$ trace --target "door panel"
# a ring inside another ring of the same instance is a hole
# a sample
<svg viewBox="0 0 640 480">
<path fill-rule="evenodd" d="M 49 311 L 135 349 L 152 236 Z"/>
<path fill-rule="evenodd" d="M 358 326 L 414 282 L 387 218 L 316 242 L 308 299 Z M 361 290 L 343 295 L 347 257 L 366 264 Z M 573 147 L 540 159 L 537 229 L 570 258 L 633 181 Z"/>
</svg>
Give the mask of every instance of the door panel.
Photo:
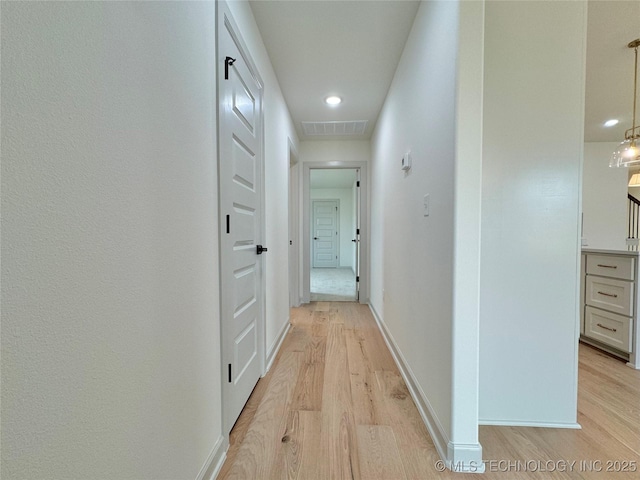
<svg viewBox="0 0 640 480">
<path fill-rule="evenodd" d="M 233 26 L 228 10 L 221 7 L 219 30 L 220 34 L 218 58 L 222 61 L 219 67 L 219 127 L 220 131 L 219 184 L 221 227 L 221 239 L 220 243 L 222 356 L 225 375 L 223 383 L 223 428 L 229 432 L 260 376 L 262 368 L 263 302 L 263 274 L 262 256 L 257 255 L 255 246 L 261 243 L 263 214 L 262 195 L 262 85 Z M 224 61 L 229 56 L 235 60 L 225 69 Z"/>
<path fill-rule="evenodd" d="M 338 200 L 314 200 L 312 204 L 313 214 L 312 216 L 313 232 L 312 242 L 313 246 L 313 268 L 328 267 L 334 268 L 338 266 L 338 247 L 339 241 Z"/>
</svg>

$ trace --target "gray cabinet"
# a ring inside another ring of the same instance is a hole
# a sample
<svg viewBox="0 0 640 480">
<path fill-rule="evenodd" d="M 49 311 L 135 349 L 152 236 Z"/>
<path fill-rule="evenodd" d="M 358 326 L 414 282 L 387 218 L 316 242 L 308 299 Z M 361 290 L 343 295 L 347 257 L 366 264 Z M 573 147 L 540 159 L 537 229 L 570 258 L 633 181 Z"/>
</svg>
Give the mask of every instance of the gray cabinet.
<svg viewBox="0 0 640 480">
<path fill-rule="evenodd" d="M 640 369 L 640 356 L 637 355 L 639 346 L 638 317 L 639 298 L 638 279 L 638 252 L 625 252 L 594 250 L 583 250 L 581 272 L 581 340 L 622 358 L 628 361 L 630 366 Z"/>
</svg>

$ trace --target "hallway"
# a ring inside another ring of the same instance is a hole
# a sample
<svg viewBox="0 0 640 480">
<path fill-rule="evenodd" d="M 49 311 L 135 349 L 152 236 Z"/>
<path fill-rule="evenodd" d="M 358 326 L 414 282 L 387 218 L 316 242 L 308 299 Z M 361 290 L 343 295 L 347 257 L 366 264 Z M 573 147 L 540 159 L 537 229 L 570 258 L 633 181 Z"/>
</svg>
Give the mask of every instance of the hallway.
<svg viewBox="0 0 640 480">
<path fill-rule="evenodd" d="M 291 310 L 291 328 L 269 373 L 259 381 L 230 435 L 230 448 L 218 479 L 289 479 L 312 480 L 345 479 L 384 480 L 461 478 L 462 474 L 438 471 L 440 458 L 367 306 L 342 302 L 315 302 Z M 481 426 L 480 439 L 485 451 L 486 469 L 483 479 L 612 479 L 612 473 L 605 471 L 608 462 L 627 462 L 627 472 L 615 472 L 615 479 L 638 479 L 638 471 L 632 471 L 629 461 L 640 467 L 640 427 L 637 423 L 640 392 L 640 373 L 590 347 L 580 345 L 580 420 L 583 430 Z"/>
<path fill-rule="evenodd" d="M 346 478 L 374 480 L 379 479 L 430 478 L 435 472 L 433 465 L 439 459 L 428 433 L 388 350 L 367 305 L 341 302 L 316 302 L 292 309 L 291 320 L 292 326 L 269 373 L 259 382 L 231 433 L 229 452 L 218 479 L 248 479 L 295 478 L 304 480 Z"/>
</svg>

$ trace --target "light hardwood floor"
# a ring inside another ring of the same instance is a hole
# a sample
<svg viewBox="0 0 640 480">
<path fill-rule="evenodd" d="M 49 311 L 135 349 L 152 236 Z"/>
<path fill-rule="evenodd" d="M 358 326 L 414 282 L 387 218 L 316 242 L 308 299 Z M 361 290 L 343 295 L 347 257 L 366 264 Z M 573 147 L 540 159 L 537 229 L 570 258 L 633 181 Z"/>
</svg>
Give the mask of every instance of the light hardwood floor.
<svg viewBox="0 0 640 480">
<path fill-rule="evenodd" d="M 367 306 L 354 303 L 315 302 L 292 310 L 290 330 L 271 370 L 257 385 L 231 433 L 227 458 L 217 478 L 254 480 L 273 479 L 327 480 L 340 479 L 384 480 L 472 478 L 467 474 L 437 471 L 439 457 Z M 640 373 L 590 347 L 580 345 L 578 420 L 583 430 L 499 427 L 480 427 L 480 439 L 486 461 L 486 474 L 476 478 L 508 480 L 529 479 L 640 479 Z M 636 472 L 616 472 L 626 464 L 617 462 L 635 462 Z"/>
</svg>

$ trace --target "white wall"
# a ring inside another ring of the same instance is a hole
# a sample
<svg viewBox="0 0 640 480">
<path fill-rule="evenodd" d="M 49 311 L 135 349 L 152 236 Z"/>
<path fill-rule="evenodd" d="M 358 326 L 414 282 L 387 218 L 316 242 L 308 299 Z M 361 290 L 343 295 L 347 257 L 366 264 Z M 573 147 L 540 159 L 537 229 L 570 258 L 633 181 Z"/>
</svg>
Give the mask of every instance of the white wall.
<svg viewBox="0 0 640 480">
<path fill-rule="evenodd" d="M 84 478 L 195 479 L 221 437 L 218 289 L 215 115 L 215 3 L 111 2 L 12 2 L 2 4 L 2 478 Z"/>
<path fill-rule="evenodd" d="M 339 222 L 340 226 L 339 247 L 339 267 L 343 267 L 354 268 L 353 260 L 354 256 L 354 244 L 351 240 L 355 237 L 355 220 L 353 216 L 353 193 L 352 188 L 318 188 L 310 190 L 310 197 L 312 201 L 318 199 L 334 199 L 339 200 Z"/>
<path fill-rule="evenodd" d="M 273 357 L 279 336 L 288 323 L 289 317 L 289 291 L 282 286 L 288 285 L 288 248 L 289 244 L 288 223 L 288 213 L 289 139 L 293 143 L 294 150 L 298 148 L 297 136 L 287 107 L 248 2 L 235 0 L 228 3 L 233 17 L 241 31 L 245 42 L 265 84 L 264 92 L 265 184 L 265 221 L 266 227 L 264 244 L 268 249 L 265 259 L 266 265 L 266 341 L 268 357 Z"/>
<path fill-rule="evenodd" d="M 610 156 L 617 146 L 619 142 L 587 142 L 584 146 L 583 188 L 582 192 L 583 232 L 584 247 L 602 249 L 618 249 L 627 250 L 626 241 L 628 224 L 627 219 L 627 192 L 632 190 L 627 188 L 628 180 L 628 168 L 612 168 L 608 166 Z M 640 197 L 640 189 L 636 189 L 636 197 Z"/>
<path fill-rule="evenodd" d="M 586 2 L 490 2 L 486 2 L 484 102 L 480 349 L 480 418 L 484 423 L 573 426 L 576 422 L 577 400 L 577 361 L 581 162 L 583 150 L 586 10 Z"/>
<path fill-rule="evenodd" d="M 405 362 L 441 436 L 436 442 L 445 449 L 451 434 L 452 382 L 452 351 L 453 241 L 456 79 L 458 4 L 454 2 L 424 2 L 420 7 L 382 111 L 372 140 L 371 237 L 371 305 L 388 330 Z M 409 150 L 412 156 L 412 168 L 407 174 L 399 168 L 402 155 Z M 423 217 L 423 197 L 426 193 L 430 195 L 430 216 Z"/>
<path fill-rule="evenodd" d="M 484 45 L 484 2 L 461 2 L 459 16 L 456 107 L 456 137 L 454 231 L 453 295 L 452 410 L 451 442 L 448 449 L 450 460 L 456 465 L 463 461 L 471 472 L 482 470 L 482 448 L 478 442 L 479 388 L 478 361 L 479 357 L 480 259 L 481 206 L 482 190 L 482 140 Z"/>
<path fill-rule="evenodd" d="M 369 162 L 371 157 L 371 143 L 367 140 L 362 140 L 352 141 L 346 140 L 344 141 L 304 141 L 300 143 L 300 160 L 303 162 L 320 162 L 327 163 L 335 161 L 350 162 Z"/>
</svg>

